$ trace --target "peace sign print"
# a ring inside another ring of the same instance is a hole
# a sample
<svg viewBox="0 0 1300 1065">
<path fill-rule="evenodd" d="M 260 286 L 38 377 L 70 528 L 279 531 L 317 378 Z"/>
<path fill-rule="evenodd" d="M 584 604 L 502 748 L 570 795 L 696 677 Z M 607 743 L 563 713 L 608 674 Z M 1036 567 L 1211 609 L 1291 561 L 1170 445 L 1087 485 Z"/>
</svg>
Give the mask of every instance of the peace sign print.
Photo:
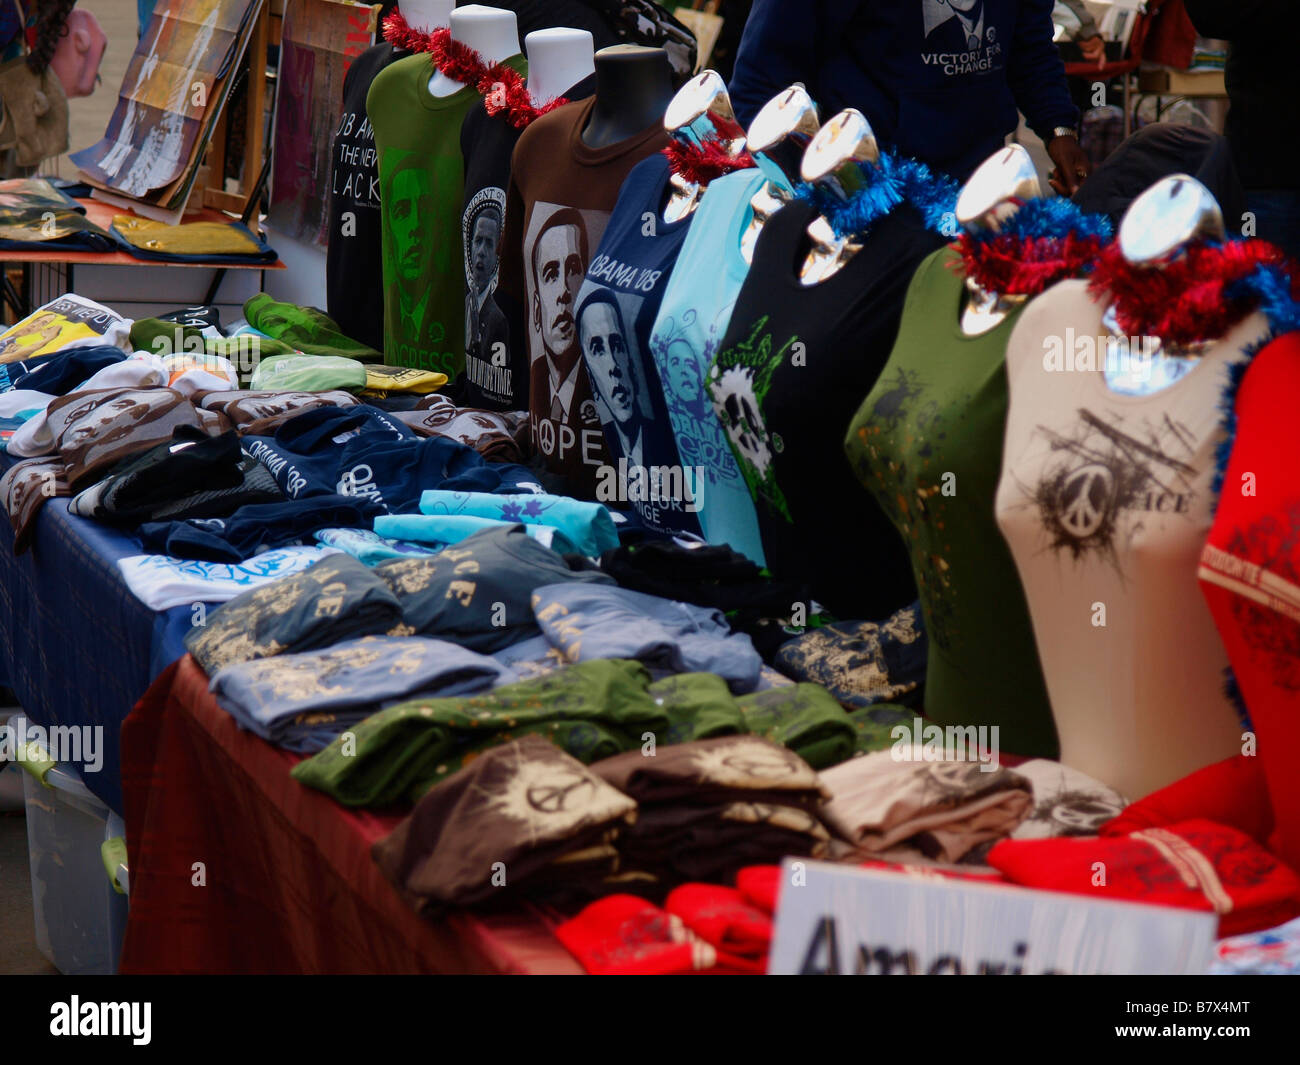
<svg viewBox="0 0 1300 1065">
<path fill-rule="evenodd" d="M 1086 540 L 1097 533 L 1111 515 L 1115 497 L 1115 477 L 1107 466 L 1093 463 L 1076 470 L 1066 476 L 1061 487 L 1060 509 L 1058 519 L 1063 530 L 1074 539 L 1080 541 Z"/>
</svg>

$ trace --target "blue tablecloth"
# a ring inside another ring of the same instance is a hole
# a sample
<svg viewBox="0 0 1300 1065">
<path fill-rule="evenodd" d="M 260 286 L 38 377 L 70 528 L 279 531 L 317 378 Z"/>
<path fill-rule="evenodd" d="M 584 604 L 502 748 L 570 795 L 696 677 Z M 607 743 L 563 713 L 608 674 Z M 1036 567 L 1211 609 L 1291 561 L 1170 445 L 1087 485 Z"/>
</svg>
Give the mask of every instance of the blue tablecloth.
<svg viewBox="0 0 1300 1065">
<path fill-rule="evenodd" d="M 75 762 L 87 787 L 113 810 L 122 813 L 119 726 L 165 665 L 185 653 L 181 641 L 190 624 L 190 608 L 180 606 L 160 615 L 133 596 L 116 565 L 117 559 L 142 552 L 138 538 L 68 513 L 68 499 L 56 498 L 47 502 L 40 512 L 31 550 L 15 558 L 12 531 L 0 512 L 0 676 L 14 691 L 30 722 L 43 726 L 101 726 L 102 767 L 96 773 Z"/>
</svg>

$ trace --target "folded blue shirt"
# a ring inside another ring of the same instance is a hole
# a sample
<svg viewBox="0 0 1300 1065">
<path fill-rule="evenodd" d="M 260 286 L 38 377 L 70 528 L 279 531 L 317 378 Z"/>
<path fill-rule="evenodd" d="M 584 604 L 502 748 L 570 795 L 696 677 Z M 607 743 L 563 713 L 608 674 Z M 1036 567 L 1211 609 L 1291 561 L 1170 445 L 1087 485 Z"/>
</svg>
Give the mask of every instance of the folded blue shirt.
<svg viewBox="0 0 1300 1065">
<path fill-rule="evenodd" d="M 614 522 L 607 508 L 601 504 L 548 494 L 535 494 L 515 497 L 467 491 L 452 491 L 445 488 L 424 491 L 419 502 L 420 513 L 428 515 L 468 515 L 530 525 L 545 525 L 560 531 L 575 552 L 592 558 L 619 546 L 619 539 Z"/>
<path fill-rule="evenodd" d="M 722 612 L 609 585 L 563 583 L 538 587 L 531 595 L 535 618 L 546 638 L 572 662 L 609 658 L 636 659 L 653 671 L 716 673 L 725 679 L 733 693 L 753 692 L 759 683 L 762 661 L 748 635 L 732 633 Z"/>
<path fill-rule="evenodd" d="M 321 751 L 342 732 L 391 703 L 419 697 L 441 697 L 475 693 L 516 679 L 512 670 L 493 659 L 445 641 L 423 637 L 368 636 L 339 643 L 325 650 L 271 656 L 221 668 L 211 680 L 210 690 L 241 727 L 292 751 Z"/>
</svg>

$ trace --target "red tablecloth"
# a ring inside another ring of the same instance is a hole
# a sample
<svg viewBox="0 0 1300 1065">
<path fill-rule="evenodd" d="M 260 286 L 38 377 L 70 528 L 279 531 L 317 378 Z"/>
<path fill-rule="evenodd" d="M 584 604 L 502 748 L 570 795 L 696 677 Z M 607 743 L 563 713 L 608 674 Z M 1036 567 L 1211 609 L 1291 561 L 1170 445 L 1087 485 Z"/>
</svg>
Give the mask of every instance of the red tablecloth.
<svg viewBox="0 0 1300 1065">
<path fill-rule="evenodd" d="M 370 859 L 370 845 L 393 829 L 400 818 L 348 810 L 289 777 L 297 758 L 240 729 L 208 693 L 208 679 L 188 655 L 162 674 L 133 710 L 122 728 L 122 772 L 130 873 L 130 913 L 121 965 L 122 973 L 580 973 L 580 967 L 551 934 L 548 918 L 526 906 L 509 914 L 458 913 L 437 923 L 420 917 L 405 904 Z"/>
</svg>

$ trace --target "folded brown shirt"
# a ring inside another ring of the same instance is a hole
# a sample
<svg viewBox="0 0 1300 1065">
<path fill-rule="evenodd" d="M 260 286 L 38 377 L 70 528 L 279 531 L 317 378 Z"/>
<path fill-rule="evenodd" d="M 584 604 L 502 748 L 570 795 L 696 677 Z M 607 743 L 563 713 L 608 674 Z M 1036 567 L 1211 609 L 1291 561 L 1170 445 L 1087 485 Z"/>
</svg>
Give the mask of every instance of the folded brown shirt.
<svg viewBox="0 0 1300 1065">
<path fill-rule="evenodd" d="M 591 768 L 607 781 L 642 804 L 677 802 L 693 805 L 713 805 L 740 800 L 816 808 L 829 793 L 824 790 L 816 772 L 794 752 L 753 735 L 736 735 L 657 747 L 653 755 L 643 754 L 641 748 L 595 763 Z"/>
<path fill-rule="evenodd" d="M 823 812 L 826 822 L 850 842 L 873 854 L 909 841 L 929 857 L 954 863 L 980 845 L 1009 835 L 1029 813 L 1033 804 L 1032 784 L 1011 770 L 972 760 L 925 760 L 921 747 L 915 747 L 907 760 L 896 759 L 894 750 L 877 751 L 823 771 L 822 779 L 832 796 Z"/>
<path fill-rule="evenodd" d="M 539 873 L 549 880 L 558 872 L 555 863 L 566 855 L 610 844 L 618 828 L 635 820 L 636 803 L 604 782 L 581 763 L 541 737 L 531 735 L 490 750 L 425 794 L 413 811 L 390 835 L 375 843 L 371 853 L 385 876 L 421 911 L 485 901 L 504 894 Z M 583 864 L 580 860 L 573 871 L 576 876 Z"/>
</svg>

